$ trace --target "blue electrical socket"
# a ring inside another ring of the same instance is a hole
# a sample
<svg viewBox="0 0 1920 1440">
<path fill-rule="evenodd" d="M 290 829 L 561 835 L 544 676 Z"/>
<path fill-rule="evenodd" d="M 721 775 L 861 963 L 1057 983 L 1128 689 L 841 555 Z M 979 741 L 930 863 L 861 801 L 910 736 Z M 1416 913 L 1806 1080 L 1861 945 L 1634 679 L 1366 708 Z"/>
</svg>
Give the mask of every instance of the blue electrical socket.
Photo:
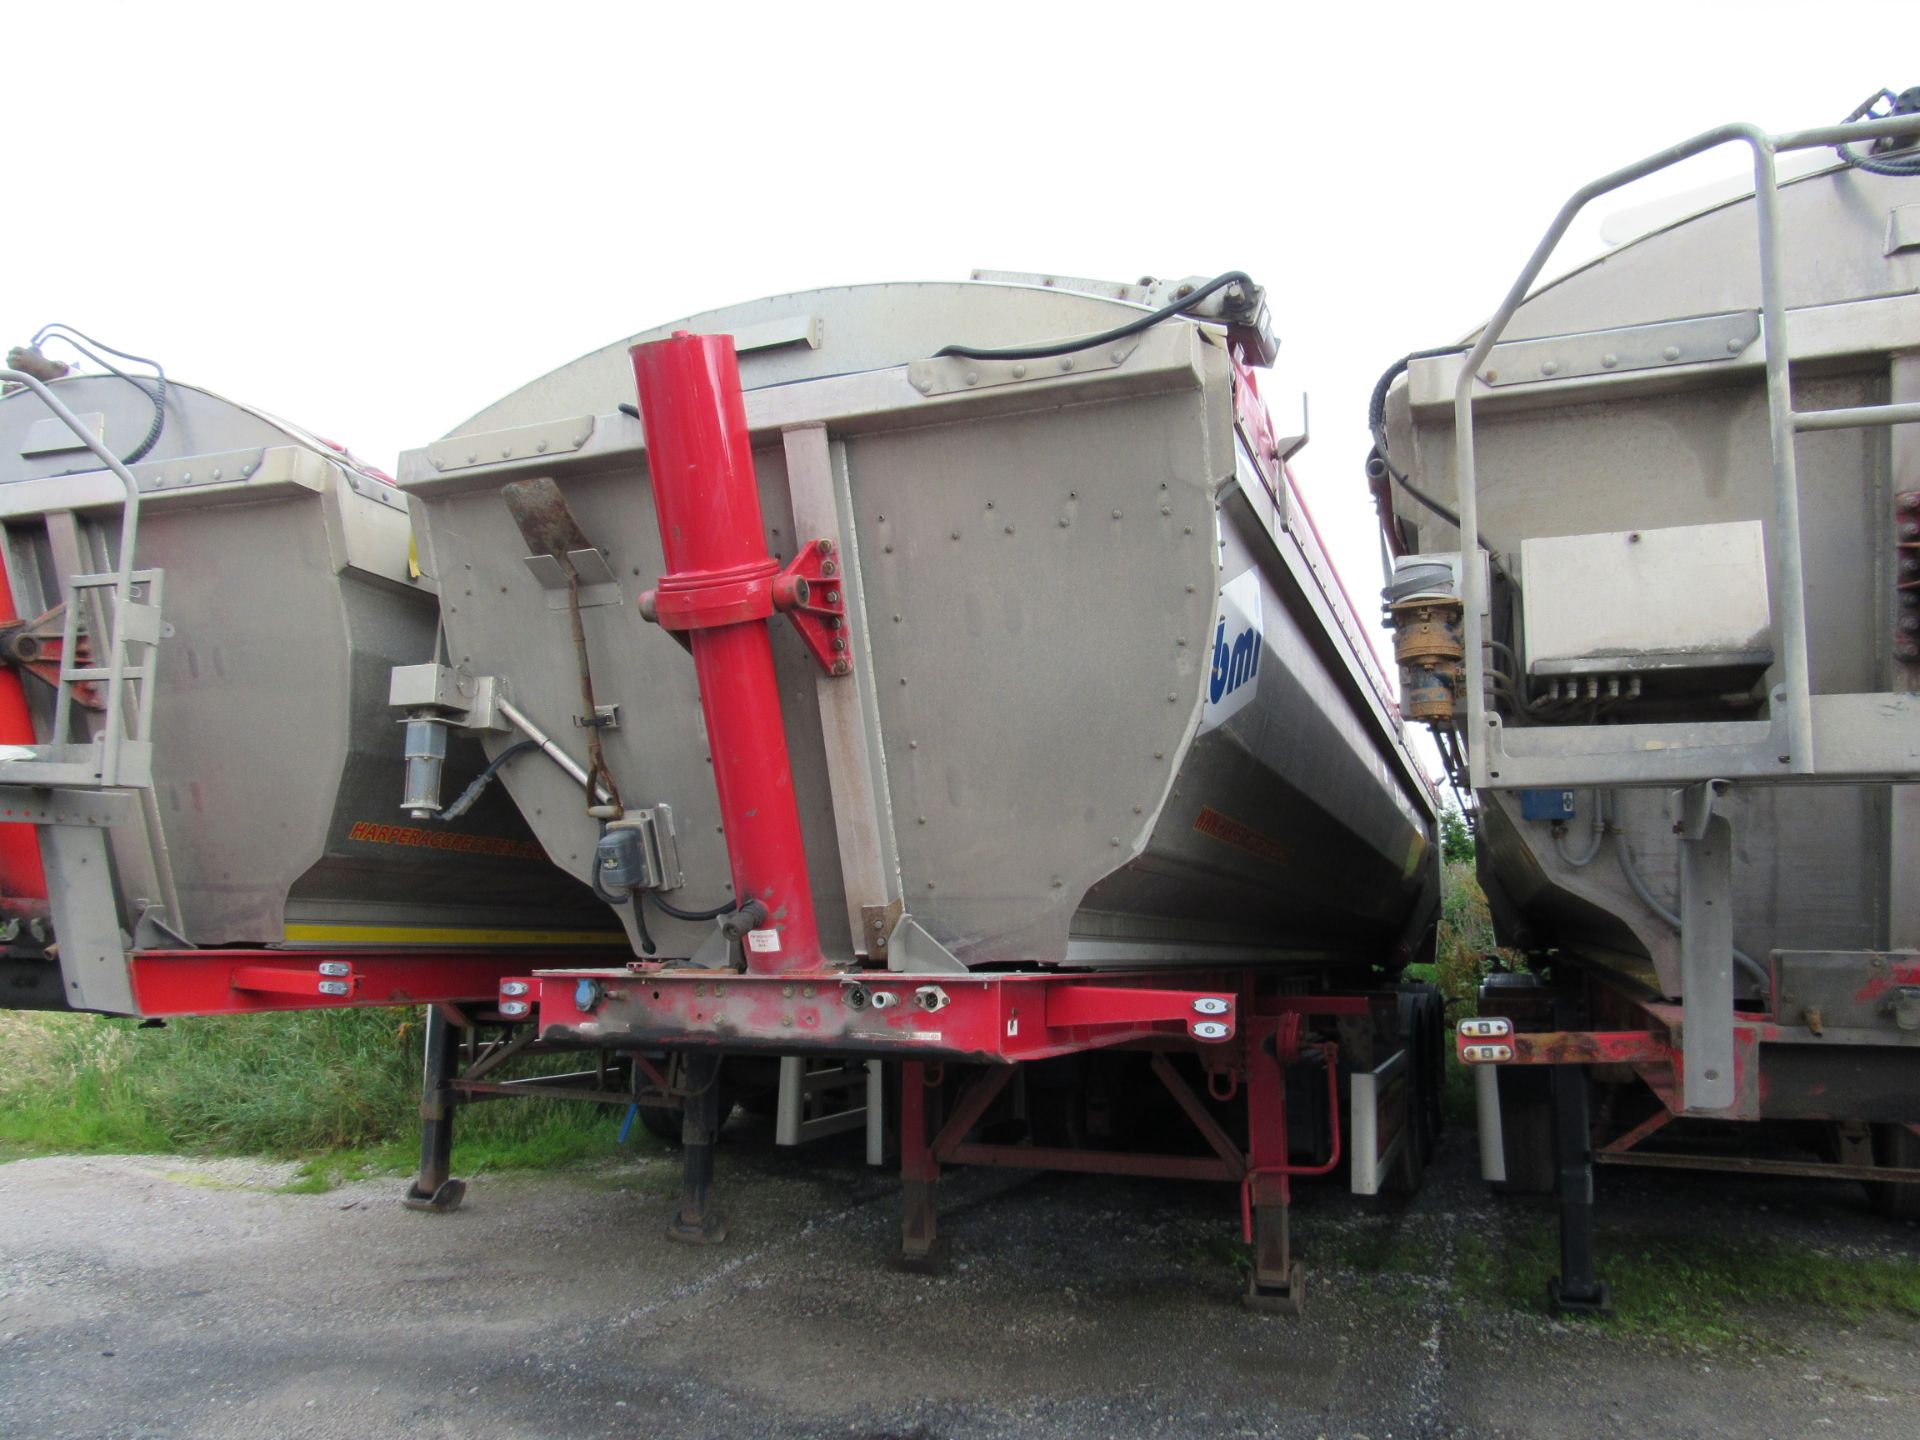
<svg viewBox="0 0 1920 1440">
<path fill-rule="evenodd" d="M 1519 792 L 1523 818 L 1530 821 L 1567 821 L 1576 817 L 1575 792 L 1570 789 L 1527 789 Z"/>
</svg>

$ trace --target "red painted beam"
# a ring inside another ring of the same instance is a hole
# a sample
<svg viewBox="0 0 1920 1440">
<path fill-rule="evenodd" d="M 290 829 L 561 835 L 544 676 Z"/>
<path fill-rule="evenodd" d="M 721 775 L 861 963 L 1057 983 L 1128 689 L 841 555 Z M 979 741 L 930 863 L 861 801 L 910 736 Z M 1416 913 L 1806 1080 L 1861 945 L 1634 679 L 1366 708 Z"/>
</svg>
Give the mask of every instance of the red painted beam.
<svg viewBox="0 0 1920 1440">
<path fill-rule="evenodd" d="M 128 959 L 138 1014 L 160 1017 L 454 1002 L 493 1003 L 502 979 L 530 966 L 526 953 L 454 952 L 316 952 L 253 949 L 140 951 Z"/>
<path fill-rule="evenodd" d="M 929 1060 L 954 1059 L 975 1063 L 1031 1060 L 1132 1043 L 1226 1045 L 1234 1037 L 1237 997 L 1230 991 L 1194 991 L 1192 976 L 1129 975 L 1126 987 L 1103 986 L 1080 975 L 1040 974 L 919 975 L 819 970 L 775 975 L 661 968 L 632 962 L 616 969 L 545 971 L 513 978 L 534 988 L 530 995 L 502 996 L 502 1003 L 531 1003 L 538 1011 L 542 1038 L 619 1049 L 703 1047 L 853 1054 L 894 1053 Z"/>
<path fill-rule="evenodd" d="M 1671 1062 L 1675 1053 L 1667 1033 L 1653 1030 L 1516 1032 L 1509 1021 L 1498 1017 L 1470 1017 L 1459 1022 L 1456 1033 L 1457 1056 L 1464 1065 L 1506 1064 L 1650 1064 Z"/>
<path fill-rule="evenodd" d="M 1049 1027 L 1066 1029 L 1123 1026 L 1135 1029 L 1175 1024 L 1184 1029 L 1209 1022 L 1215 1027 L 1202 1032 L 1203 1037 L 1216 1040 L 1229 1038 L 1233 1029 L 1235 998 L 1231 993 L 1198 993 L 1186 990 L 1138 988 L 1092 983 L 1057 983 L 1047 987 L 1045 1019 Z"/>
</svg>

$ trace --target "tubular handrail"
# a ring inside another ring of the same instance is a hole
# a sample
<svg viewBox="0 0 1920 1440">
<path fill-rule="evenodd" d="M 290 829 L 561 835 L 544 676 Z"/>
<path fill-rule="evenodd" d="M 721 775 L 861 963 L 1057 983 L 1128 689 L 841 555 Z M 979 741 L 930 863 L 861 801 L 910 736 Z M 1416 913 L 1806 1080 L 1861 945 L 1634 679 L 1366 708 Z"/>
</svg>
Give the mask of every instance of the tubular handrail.
<svg viewBox="0 0 1920 1440">
<path fill-rule="evenodd" d="M 141 492 L 136 477 L 39 378 L 19 371 L 0 368 L 0 382 L 21 384 L 30 389 L 99 460 L 121 480 L 127 494 L 122 514 L 118 562 L 114 590 L 114 636 L 109 655 L 102 784 L 114 784 L 118 778 L 123 722 L 122 695 L 125 679 L 125 648 L 119 634 L 131 603 L 134 548 L 138 525 Z M 56 734 L 54 743 L 64 743 L 64 735 Z"/>
<path fill-rule="evenodd" d="M 1781 655 L 1788 736 L 1787 768 L 1794 774 L 1811 774 L 1814 764 L 1810 671 L 1805 612 L 1805 583 L 1794 439 L 1796 428 L 1816 428 L 1820 422 L 1798 424 L 1792 406 L 1779 251 L 1780 235 L 1775 155 L 1783 151 L 1830 146 L 1872 139 L 1920 134 L 1920 114 L 1771 135 L 1746 122 L 1716 127 L 1587 183 L 1566 201 L 1461 366 L 1455 387 L 1454 406 L 1459 522 L 1463 560 L 1463 628 L 1468 733 L 1474 787 L 1491 778 L 1479 740 L 1500 723 L 1486 714 L 1482 576 L 1473 556 L 1479 532 L 1472 404 L 1478 373 L 1577 215 L 1596 198 L 1725 143 L 1744 142 L 1753 152 L 1764 355 L 1775 494 L 1775 623 Z M 1850 423 L 1871 423 L 1854 414 Z M 1877 424 L 1897 418 L 1888 413 Z"/>
</svg>

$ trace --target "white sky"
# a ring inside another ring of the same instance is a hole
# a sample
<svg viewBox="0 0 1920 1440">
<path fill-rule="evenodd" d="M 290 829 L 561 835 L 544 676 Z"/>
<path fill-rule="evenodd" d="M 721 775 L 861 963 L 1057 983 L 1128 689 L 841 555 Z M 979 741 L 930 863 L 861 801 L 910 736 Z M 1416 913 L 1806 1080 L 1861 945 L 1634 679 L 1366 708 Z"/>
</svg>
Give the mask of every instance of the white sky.
<svg viewBox="0 0 1920 1440">
<path fill-rule="evenodd" d="M 1310 390 L 1314 439 L 1294 468 L 1357 602 L 1369 605 L 1379 566 L 1364 486 L 1365 406 L 1376 375 L 1400 354 L 1453 340 L 1491 310 L 1565 195 L 1592 177 L 1713 124 L 1739 118 L 1782 130 L 1836 121 L 1873 89 L 1920 83 L 1895 37 L 1910 34 L 1913 5 L 1855 0 L 1835 24 L 1802 3 L 1206 5 L 933 5 L 347 4 L 12 5 L 0 30 L 0 79 L 14 123 L 8 148 L 0 350 L 56 319 L 164 363 L 169 372 L 335 437 L 383 468 L 526 380 L 601 344 L 689 312 L 781 291 L 874 280 L 963 278 L 976 266 L 1119 278 L 1245 269 L 1268 287 L 1283 354 L 1266 391 L 1284 433 Z M 1625 205 L 1737 170 L 1729 151 L 1632 192 Z M 1567 253 L 1597 249 L 1598 216 Z"/>
</svg>

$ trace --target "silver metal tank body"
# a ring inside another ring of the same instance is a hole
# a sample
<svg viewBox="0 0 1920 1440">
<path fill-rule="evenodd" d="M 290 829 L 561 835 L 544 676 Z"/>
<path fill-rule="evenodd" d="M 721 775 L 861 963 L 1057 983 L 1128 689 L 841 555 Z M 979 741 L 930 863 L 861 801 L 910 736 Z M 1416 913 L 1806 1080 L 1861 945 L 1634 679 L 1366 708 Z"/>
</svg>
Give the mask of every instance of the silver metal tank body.
<svg viewBox="0 0 1920 1440">
<path fill-rule="evenodd" d="M 580 691 L 564 590 L 541 578 L 500 492 L 508 481 L 550 477 L 606 566 L 602 583 L 581 587 L 595 701 L 619 710 L 601 738 L 625 805 L 670 809 L 684 884 L 665 893 L 682 910 L 725 903 L 729 875 L 692 664 L 675 639 L 641 617 L 638 599 L 663 573 L 641 423 L 620 410 L 635 399 L 628 345 L 683 329 L 736 337 L 769 551 L 785 561 L 810 539 L 833 537 L 843 558 L 852 674 L 825 676 L 781 618 L 773 619 L 776 667 L 823 948 L 830 957 L 930 970 L 1007 965 L 1402 964 L 1429 942 L 1437 898 L 1433 796 L 1406 748 L 1390 695 L 1292 494 L 1263 479 L 1236 430 L 1232 367 L 1220 326 L 1176 319 L 1098 351 L 1023 363 L 929 358 L 949 341 L 993 347 L 1091 334 L 1139 317 L 1138 301 L 1037 284 L 927 283 L 824 289 L 715 310 L 618 341 L 521 388 L 401 463 L 401 485 L 420 506 L 423 562 L 444 591 L 448 665 L 497 684 L 538 726 L 582 760 Z M 554 764 L 517 765 L 504 781 L 560 866 L 585 876 L 599 835 L 581 787 Z M 713 931 L 647 907 L 661 955 L 688 955 Z"/>
<path fill-rule="evenodd" d="M 1523 643 L 1533 590 L 1565 588 L 1565 574 L 1526 574 L 1526 543 L 1547 537 L 1619 535 L 1630 544 L 1682 527 L 1758 524 L 1766 540 L 1760 599 L 1773 572 L 1775 515 L 1759 319 L 1754 200 L 1749 193 L 1652 232 L 1543 287 L 1520 307 L 1488 365 L 1475 407 L 1480 537 L 1519 586 L 1519 655 L 1533 701 L 1551 681 Z M 1733 827 L 1734 944 L 1764 964 L 1769 951 L 1864 952 L 1920 947 L 1920 788 L 1899 783 L 1733 785 L 1720 805 Z M 1796 412 L 1920 399 L 1920 185 L 1839 166 L 1784 183 L 1779 190 L 1784 288 Z M 1915 689 L 1916 667 L 1897 652 L 1903 615 L 1895 586 L 1901 558 L 1895 495 L 1920 488 L 1920 435 L 1903 425 L 1802 432 L 1797 443 L 1813 696 L 1895 695 Z M 1598 792 L 1580 788 L 1561 840 L 1512 791 L 1483 790 L 1480 865 L 1506 944 L 1571 946 L 1641 974 L 1659 994 L 1682 994 L 1679 936 L 1633 889 L 1611 840 L 1584 867 Z M 1450 508 L 1456 504 L 1453 398 L 1458 356 L 1417 359 L 1387 401 L 1389 455 L 1418 489 Z M 1662 909 L 1678 909 L 1676 822 L 1666 786 L 1614 787 L 1609 804 L 1642 880 Z M 1676 692 L 1663 715 L 1708 725 L 1766 716 L 1781 664 L 1770 652 L 1750 676 L 1702 671 L 1700 684 Z M 1661 581 L 1676 598 L 1665 609 L 1677 633 L 1723 597 L 1714 576 L 1679 556 Z M 1399 487 L 1394 504 L 1412 550 L 1457 550 L 1459 531 Z M 1587 600 L 1594 613 L 1630 608 L 1630 599 L 1599 574 Z M 1587 722 L 1577 710 L 1530 719 L 1501 708 L 1508 727 Z M 1650 716 L 1614 704 L 1623 723 Z M 1668 648 L 1650 628 L 1645 648 Z"/>
<path fill-rule="evenodd" d="M 434 584 L 410 571 L 408 502 L 392 485 L 313 436 L 200 389 L 170 382 L 159 440 L 133 470 L 143 492 L 134 564 L 164 573 L 152 723 L 151 786 L 137 787 L 140 820 L 108 831 L 122 928 L 138 948 L 237 945 L 472 945 L 607 934 L 602 906 L 548 862 L 505 796 L 490 796 L 459 822 L 432 836 L 398 810 L 402 729 L 386 703 L 391 666 L 433 656 L 439 603 Z M 31 392 L 0 399 L 0 510 L 6 571 L 18 614 L 29 619 L 59 607 L 73 573 L 110 571 L 117 561 L 122 487 Z M 51 390 L 119 455 L 131 452 L 155 415 L 150 400 L 126 381 L 104 375 L 57 379 Z M 31 676 L 23 679 L 42 742 L 49 739 L 55 687 Z M 476 745 L 460 741 L 449 759 L 450 784 L 470 779 L 485 762 Z M 98 731 L 99 712 L 75 708 L 76 724 Z M 92 996 L 91 1008 L 117 1008 L 110 997 Z"/>
</svg>

